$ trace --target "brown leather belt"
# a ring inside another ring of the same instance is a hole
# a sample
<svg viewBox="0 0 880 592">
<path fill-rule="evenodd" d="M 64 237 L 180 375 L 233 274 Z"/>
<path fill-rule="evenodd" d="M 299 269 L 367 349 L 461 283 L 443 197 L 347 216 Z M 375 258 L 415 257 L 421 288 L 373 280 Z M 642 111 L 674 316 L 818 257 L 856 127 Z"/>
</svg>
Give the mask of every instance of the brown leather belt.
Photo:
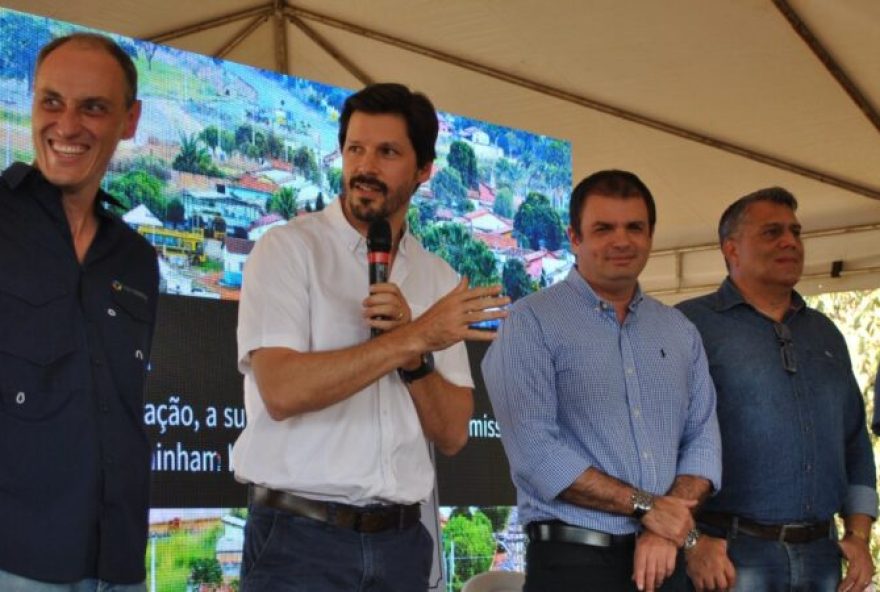
<svg viewBox="0 0 880 592">
<path fill-rule="evenodd" d="M 701 512 L 697 517 L 697 522 L 720 528 L 733 535 L 739 532 L 758 538 L 788 543 L 806 543 L 830 537 L 831 521 L 824 521 L 812 523 L 774 524 L 763 524 L 729 514 L 717 512 Z"/>
<path fill-rule="evenodd" d="M 265 506 L 297 516 L 308 518 L 335 526 L 363 533 L 376 533 L 391 530 L 404 530 L 420 522 L 420 504 L 406 505 L 369 506 L 362 507 L 332 502 L 313 500 L 257 485 L 250 485 L 250 498 L 251 502 Z"/>
<path fill-rule="evenodd" d="M 558 521 L 538 521 L 527 524 L 526 531 L 530 542 L 555 542 L 600 547 L 611 547 L 635 543 L 635 535 L 616 535 L 583 527 L 574 526 Z"/>
</svg>

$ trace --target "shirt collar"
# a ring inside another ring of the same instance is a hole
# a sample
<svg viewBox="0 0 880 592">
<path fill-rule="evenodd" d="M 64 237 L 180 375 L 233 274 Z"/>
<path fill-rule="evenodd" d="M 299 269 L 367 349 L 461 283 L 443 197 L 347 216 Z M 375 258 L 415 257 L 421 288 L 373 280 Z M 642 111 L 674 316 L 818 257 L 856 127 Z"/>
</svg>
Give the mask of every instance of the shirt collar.
<svg viewBox="0 0 880 592">
<path fill-rule="evenodd" d="M 58 192 L 58 188 L 47 181 L 37 167 L 20 162 L 15 162 L 2 173 L 3 179 L 7 182 L 11 189 L 16 190 L 30 177 L 36 182 L 52 187 L 55 191 L 48 193 L 55 196 Z M 105 218 L 113 218 L 112 214 L 98 204 L 102 202 L 124 210 L 124 205 L 111 195 L 100 189 L 99 188 L 96 203 L 96 214 Z M 41 191 L 38 195 L 43 195 Z"/>
<path fill-rule="evenodd" d="M 325 211 L 329 222 L 332 227 L 339 232 L 347 248 L 352 252 L 356 252 L 361 249 L 366 250 L 366 238 L 359 233 L 349 222 L 344 215 L 342 208 L 342 197 L 338 197 L 325 207 Z M 408 243 L 412 240 L 408 227 L 405 227 L 403 236 L 398 247 L 398 255 L 406 253 Z"/>
<path fill-rule="evenodd" d="M 571 286 L 580 294 L 584 297 L 591 306 L 601 306 L 604 308 L 613 308 L 613 304 L 604 300 L 599 297 L 587 281 L 581 275 L 576 265 L 570 269 L 565 281 Z M 637 308 L 644 298 L 640 285 L 637 284 L 634 294 L 627 307 L 630 312 L 636 312 Z"/>
<path fill-rule="evenodd" d="M 740 305 L 745 305 L 753 308 L 743 297 L 731 278 L 727 276 L 719 288 L 716 293 L 717 297 L 713 306 L 717 312 L 722 312 Z M 802 297 L 796 290 L 792 290 L 791 305 L 789 310 L 790 314 L 796 313 L 805 307 L 805 302 Z"/>
</svg>

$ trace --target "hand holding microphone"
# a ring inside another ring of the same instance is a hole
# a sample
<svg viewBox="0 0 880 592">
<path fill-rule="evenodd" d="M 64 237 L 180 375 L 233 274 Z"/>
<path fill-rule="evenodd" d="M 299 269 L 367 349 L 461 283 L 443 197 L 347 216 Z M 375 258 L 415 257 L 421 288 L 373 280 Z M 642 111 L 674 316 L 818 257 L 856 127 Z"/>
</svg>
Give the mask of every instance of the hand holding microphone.
<svg viewBox="0 0 880 592">
<path fill-rule="evenodd" d="M 367 238 L 370 296 L 363 301 L 364 309 L 363 313 L 371 327 L 371 336 L 373 337 L 411 320 L 411 311 L 398 287 L 388 282 L 391 264 L 392 236 L 390 226 L 385 218 L 370 223 Z"/>
</svg>

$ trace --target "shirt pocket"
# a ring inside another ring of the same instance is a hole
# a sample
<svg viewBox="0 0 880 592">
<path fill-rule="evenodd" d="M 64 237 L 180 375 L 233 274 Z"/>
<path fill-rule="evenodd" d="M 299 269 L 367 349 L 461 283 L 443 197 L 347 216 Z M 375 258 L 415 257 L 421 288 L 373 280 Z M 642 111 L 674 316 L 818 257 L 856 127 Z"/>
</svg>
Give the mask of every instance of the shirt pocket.
<svg viewBox="0 0 880 592">
<path fill-rule="evenodd" d="M 30 275 L 26 276 L 8 272 L 0 276 L 0 355 L 7 355 L 37 366 L 48 366 L 75 350 L 75 334 L 72 328 L 74 310 L 70 311 L 70 300 L 66 287 L 48 277 Z M 5 364 L 0 367 L 3 373 L 0 379 L 5 384 L 9 370 Z"/>
<path fill-rule="evenodd" d="M 112 349 L 121 348 L 117 351 L 107 352 L 111 355 L 122 353 L 134 360 L 141 366 L 146 365 L 154 319 L 154 308 L 145 292 L 116 280 L 112 281 L 111 297 L 111 305 L 107 312 L 113 319 L 106 325 L 110 330 L 108 344 Z"/>
</svg>

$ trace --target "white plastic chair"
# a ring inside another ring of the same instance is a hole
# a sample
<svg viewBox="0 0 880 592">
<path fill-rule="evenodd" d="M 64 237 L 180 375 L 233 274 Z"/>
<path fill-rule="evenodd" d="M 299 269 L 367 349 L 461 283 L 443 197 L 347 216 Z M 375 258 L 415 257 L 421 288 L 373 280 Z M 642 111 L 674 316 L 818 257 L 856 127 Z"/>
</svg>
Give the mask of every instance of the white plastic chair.
<svg viewBox="0 0 880 592">
<path fill-rule="evenodd" d="M 460 592 L 521 592 L 523 586 L 525 581 L 524 573 L 507 571 L 489 571 L 474 576 L 467 581 Z"/>
</svg>

